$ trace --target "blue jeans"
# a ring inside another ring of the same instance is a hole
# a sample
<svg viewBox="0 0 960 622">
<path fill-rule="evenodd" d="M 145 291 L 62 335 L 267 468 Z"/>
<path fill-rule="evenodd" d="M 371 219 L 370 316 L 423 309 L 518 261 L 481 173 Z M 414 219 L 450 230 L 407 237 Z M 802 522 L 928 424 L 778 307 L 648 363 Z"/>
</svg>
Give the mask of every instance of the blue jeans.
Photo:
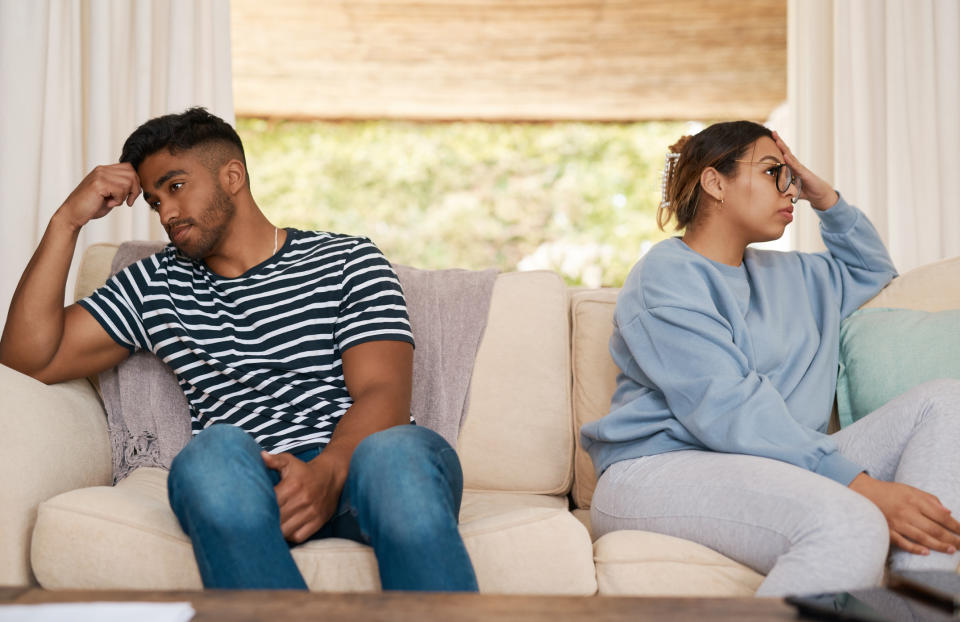
<svg viewBox="0 0 960 622">
<path fill-rule="evenodd" d="M 456 452 L 435 431 L 407 424 L 375 433 L 359 444 L 352 457 L 347 478 L 335 515 L 310 539 L 332 537 L 345 538 L 373 546 L 383 590 L 477 591 L 475 573 L 457 528 L 462 491 L 462 472 Z M 209 427 L 193 438 L 173 461 L 167 482 L 171 506 L 192 543 L 204 587 L 224 589 L 308 589 L 291 555 L 290 546 L 282 534 L 274 487 L 279 481 L 279 473 L 264 466 L 258 443 L 236 426 L 222 424 Z M 294 455 L 306 462 L 320 453 L 314 448 Z"/>
</svg>

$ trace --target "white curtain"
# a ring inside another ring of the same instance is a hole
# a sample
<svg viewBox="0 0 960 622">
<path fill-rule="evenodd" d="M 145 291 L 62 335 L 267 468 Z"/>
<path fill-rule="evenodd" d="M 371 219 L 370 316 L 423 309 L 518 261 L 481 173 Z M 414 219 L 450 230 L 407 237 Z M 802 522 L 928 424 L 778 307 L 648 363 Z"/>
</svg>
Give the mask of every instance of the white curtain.
<svg viewBox="0 0 960 622">
<path fill-rule="evenodd" d="M 788 95 L 790 106 L 790 126 L 787 135 L 795 152 L 809 167 L 834 183 L 848 199 L 865 211 L 880 231 L 900 272 L 943 258 L 960 255 L 960 212 L 957 205 L 957 150 L 960 145 L 960 3 L 955 0 L 790 0 L 788 12 Z M 821 249 L 815 218 L 800 218 L 793 229 L 794 245 L 801 250 Z"/>
<path fill-rule="evenodd" d="M 95 165 L 117 162 L 124 139 L 139 125 L 151 117 L 199 105 L 233 123 L 229 0 L 0 0 L 0 263 L 0 321 L 5 320 L 8 304 L 21 274 L 53 214 L 74 187 Z M 105 218 L 89 223 L 80 236 L 78 251 L 95 242 L 165 238 L 157 220 L 141 200 L 131 208 L 122 206 Z M 76 257 L 66 295 L 71 300 Z"/>
</svg>

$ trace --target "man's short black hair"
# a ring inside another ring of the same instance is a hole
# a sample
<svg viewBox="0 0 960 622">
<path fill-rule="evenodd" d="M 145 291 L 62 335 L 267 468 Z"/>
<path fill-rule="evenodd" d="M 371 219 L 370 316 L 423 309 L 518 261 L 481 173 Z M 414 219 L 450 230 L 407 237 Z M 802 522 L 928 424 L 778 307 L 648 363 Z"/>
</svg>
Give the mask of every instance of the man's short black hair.
<svg viewBox="0 0 960 622">
<path fill-rule="evenodd" d="M 178 114 L 169 114 L 151 119 L 140 126 L 125 140 L 119 162 L 129 162 L 136 170 L 148 156 L 165 149 L 171 153 L 189 150 L 201 146 L 205 147 L 222 148 L 215 150 L 223 152 L 225 146 L 227 152 L 238 151 L 240 160 L 246 165 L 243 146 L 240 138 L 231 125 L 201 107 L 195 107 Z M 217 166 L 226 161 L 227 157 L 218 157 Z"/>
</svg>

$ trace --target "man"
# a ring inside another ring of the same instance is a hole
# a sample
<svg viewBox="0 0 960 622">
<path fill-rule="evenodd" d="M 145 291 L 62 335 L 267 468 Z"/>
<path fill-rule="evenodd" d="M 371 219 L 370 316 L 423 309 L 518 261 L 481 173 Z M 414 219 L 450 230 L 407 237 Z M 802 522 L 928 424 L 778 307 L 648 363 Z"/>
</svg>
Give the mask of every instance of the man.
<svg viewBox="0 0 960 622">
<path fill-rule="evenodd" d="M 242 144 L 233 127 L 200 108 L 149 120 L 126 140 L 119 164 L 97 167 L 79 184 L 54 215 L 15 292 L 0 345 L 0 362 L 48 384 L 85 376 L 113 367 L 137 350 L 151 350 L 173 369 L 190 405 L 194 437 L 173 462 L 168 480 L 170 504 L 192 542 L 204 585 L 212 588 L 307 589 L 289 551 L 291 544 L 322 537 L 343 537 L 370 544 L 376 553 L 383 589 L 477 590 L 475 575 L 457 528 L 463 477 L 455 451 L 432 431 L 409 424 L 413 344 L 403 295 L 393 269 L 367 238 L 277 228 L 262 214 L 251 194 Z M 80 228 L 124 203 L 131 206 L 142 190 L 145 201 L 158 215 L 172 243 L 159 253 L 129 266 L 80 303 L 63 308 L 65 282 Z"/>
</svg>

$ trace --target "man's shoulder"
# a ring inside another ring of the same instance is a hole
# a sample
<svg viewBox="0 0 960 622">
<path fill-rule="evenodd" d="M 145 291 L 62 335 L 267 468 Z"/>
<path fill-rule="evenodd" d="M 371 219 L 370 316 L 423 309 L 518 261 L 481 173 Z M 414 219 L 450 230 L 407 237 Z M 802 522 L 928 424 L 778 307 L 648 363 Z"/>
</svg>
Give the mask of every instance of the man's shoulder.
<svg viewBox="0 0 960 622">
<path fill-rule="evenodd" d="M 189 260 L 179 255 L 175 247 L 171 244 L 160 247 L 158 243 L 126 243 L 120 247 L 114 261 L 120 259 L 125 264 L 110 277 L 114 279 L 134 278 L 151 281 L 159 278 L 163 280 L 167 278 L 172 267 L 178 265 L 182 269 L 189 269 Z"/>
<path fill-rule="evenodd" d="M 301 245 L 311 244 L 318 245 L 354 245 L 370 241 L 368 237 L 360 235 L 334 232 L 322 230 L 305 230 L 294 228 L 285 228 L 291 240 L 291 243 Z"/>
<path fill-rule="evenodd" d="M 359 265 L 365 265 L 371 263 L 389 265 L 385 255 L 370 238 L 362 235 L 347 234 L 324 231 L 303 231 L 289 228 L 287 250 L 289 258 L 295 258 L 297 262 L 314 260 L 330 265 L 340 265 L 345 269 Z"/>
</svg>

